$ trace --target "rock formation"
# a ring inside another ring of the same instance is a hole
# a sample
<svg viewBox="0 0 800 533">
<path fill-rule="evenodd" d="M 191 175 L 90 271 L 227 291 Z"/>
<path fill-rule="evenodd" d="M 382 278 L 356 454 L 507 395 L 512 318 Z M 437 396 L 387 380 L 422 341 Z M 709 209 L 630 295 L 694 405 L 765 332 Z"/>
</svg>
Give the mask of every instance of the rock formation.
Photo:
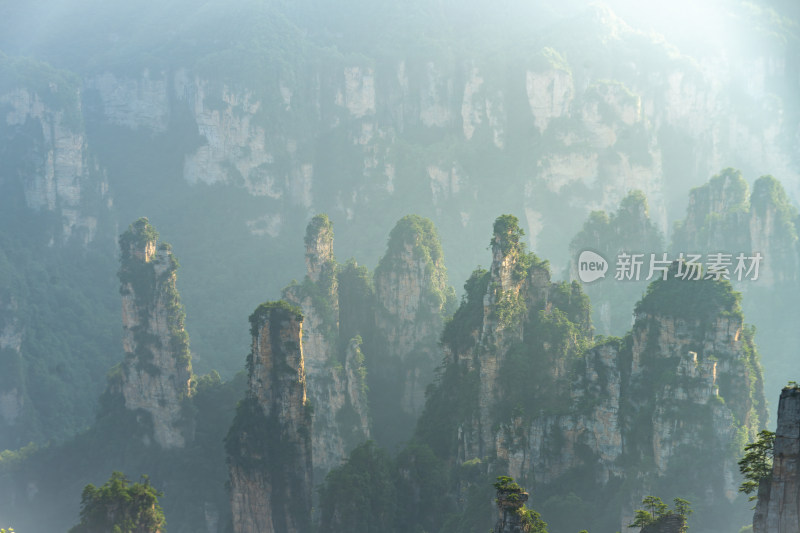
<svg viewBox="0 0 800 533">
<path fill-rule="evenodd" d="M 526 530 L 520 516 L 519 512 L 524 506 L 529 497 L 528 493 L 521 491 L 510 491 L 498 489 L 496 501 L 499 516 L 493 533 L 524 533 Z"/>
<path fill-rule="evenodd" d="M 311 412 L 306 397 L 306 379 L 304 366 L 302 332 L 303 316 L 300 309 L 281 301 L 261 304 L 250 317 L 252 340 L 252 350 L 247 360 L 248 388 L 245 399 L 241 402 L 226 440 L 230 478 L 230 493 L 234 533 L 310 533 L 312 478 Z"/>
<path fill-rule="evenodd" d="M 309 398 L 314 408 L 312 447 L 316 481 L 320 482 L 331 469 L 341 463 L 355 446 L 373 437 L 383 445 L 397 444 L 407 439 L 424 402 L 424 390 L 433 381 L 435 368 L 440 360 L 438 339 L 448 307 L 455 299 L 454 291 L 448 285 L 443 255 L 436 231 L 431 221 L 414 215 L 402 218 L 390 234 L 388 249 L 376 270 L 373 289 L 369 272 L 353 263 L 337 266 L 333 251 L 333 226 L 326 215 L 316 215 L 308 225 L 305 239 L 307 272 L 303 283 L 294 283 L 284 290 L 284 298 L 302 309 L 304 316 L 304 351 Z"/>
<path fill-rule="evenodd" d="M 682 516 L 674 513 L 670 513 L 659 518 L 654 522 L 642 528 L 640 533 L 684 533 L 686 530 L 686 519 Z"/>
<path fill-rule="evenodd" d="M 184 400 L 190 395 L 191 363 L 188 336 L 184 328 L 184 313 L 176 287 L 176 274 L 178 263 L 167 243 L 158 244 L 158 234 L 146 218 L 140 218 L 119 239 L 121 251 L 119 278 L 121 282 L 124 360 L 112 373 L 109 385 L 112 392 L 122 394 L 126 408 L 130 410 L 143 410 L 151 416 L 155 441 L 163 448 L 184 447 L 189 429 L 182 413 Z"/>
<path fill-rule="evenodd" d="M 773 463 L 771 476 L 761 481 L 758 492 L 758 499 L 753 520 L 753 533 L 797 533 L 800 522 L 800 389 L 794 386 L 782 388 L 778 409 L 777 427 L 773 449 Z"/>
<path fill-rule="evenodd" d="M 748 255 L 758 251 L 763 257 L 758 274 L 758 288 L 769 288 L 798 280 L 797 273 L 800 260 L 796 222 L 797 212 L 790 202 L 781 184 L 771 176 L 762 176 L 754 182 L 752 192 L 739 171 L 727 167 L 706 184 L 691 191 L 685 219 L 676 226 L 673 247 L 677 252 L 699 252 L 722 251 L 736 255 L 741 252 Z M 732 281 L 737 281 L 735 276 L 731 276 Z"/>
<path fill-rule="evenodd" d="M 538 513 L 526 508 L 525 504 L 529 498 L 529 494 L 510 478 L 501 476 L 495 484 L 496 490 L 496 504 L 498 512 L 498 518 L 492 533 L 545 533 L 547 524 L 542 521 Z"/>
<path fill-rule="evenodd" d="M 286 288 L 283 295 L 286 300 L 300 307 L 304 316 L 303 341 L 307 394 L 314 411 L 312 426 L 312 453 L 316 482 L 321 482 L 330 470 L 341 463 L 355 446 L 368 439 L 370 435 L 369 413 L 365 378 L 366 370 L 360 338 L 340 339 L 339 320 L 338 268 L 333 253 L 333 226 L 326 215 L 316 215 L 308 225 L 305 239 L 307 274 L 302 284 L 294 284 Z"/>
<path fill-rule="evenodd" d="M 650 217 L 647 199 L 641 191 L 633 191 L 622 200 L 617 211 L 609 214 L 603 211 L 595 211 L 590 214 L 581 231 L 571 240 L 569 279 L 580 280 L 579 263 L 580 253 L 588 250 L 600 254 L 608 263 L 608 269 L 604 277 L 583 285 L 592 302 L 593 312 L 592 318 L 598 333 L 606 335 L 621 335 L 630 329 L 633 320 L 631 309 L 646 288 L 648 272 L 645 265 L 638 277 L 621 283 L 615 280 L 617 257 L 622 253 L 644 255 L 644 265 L 648 264 L 653 253 L 656 259 L 662 259 L 662 253 L 666 251 L 660 231 Z"/>
<path fill-rule="evenodd" d="M 792 355 L 800 340 L 800 331 L 795 326 L 793 316 L 800 290 L 800 242 L 798 238 L 798 214 L 780 183 L 771 176 L 763 176 L 755 180 L 750 192 L 741 172 L 728 168 L 711 178 L 708 183 L 691 191 L 685 219 L 676 225 L 672 247 L 674 255 L 681 252 L 703 254 L 702 261 L 707 261 L 708 254 L 722 252 L 730 255 L 729 278 L 736 288 L 746 294 L 745 310 L 752 321 L 758 325 L 760 344 L 764 358 L 766 390 L 778 390 L 785 382 L 785 376 L 793 374 L 796 363 Z M 744 270 L 737 271 L 740 253 L 745 257 L 760 257 L 757 268 L 749 270 L 753 265 L 752 260 L 744 260 Z"/>
<path fill-rule="evenodd" d="M 381 341 L 374 359 L 373 375 L 385 394 L 396 394 L 389 402 L 401 407 L 397 413 L 383 413 L 394 419 L 393 424 L 403 423 L 396 417 L 407 418 L 409 431 L 424 405 L 425 391 L 434 378 L 434 370 L 440 361 L 438 341 L 448 310 L 455 300 L 455 293 L 448 283 L 442 250 L 435 227 L 430 220 L 414 215 L 401 218 L 390 234 L 387 250 L 375 271 L 376 325 Z"/>
<path fill-rule="evenodd" d="M 636 503 L 652 485 L 662 483 L 677 495 L 703 487 L 722 506 L 736 497 L 737 456 L 729 444 L 740 434 L 753 435 L 767 417 L 760 368 L 750 329 L 743 326 L 738 297 L 726 282 L 685 282 L 674 277 L 653 283 L 636 308 L 634 329 L 623 339 L 607 339 L 591 347 L 588 301 L 577 285 L 551 283 L 547 264 L 524 252 L 513 216 L 496 222 L 491 271 L 477 271 L 466 285 L 467 297 L 444 333 L 445 369 L 420 422 L 420 436 L 455 461 L 488 460 L 539 490 L 568 491 L 564 481 L 581 472 L 583 483 L 593 483 L 599 489 L 624 483 L 621 499 Z M 622 501 L 617 508 L 597 510 L 610 528 L 630 523 Z M 433 416 L 437 413 L 458 413 L 458 421 Z"/>
</svg>

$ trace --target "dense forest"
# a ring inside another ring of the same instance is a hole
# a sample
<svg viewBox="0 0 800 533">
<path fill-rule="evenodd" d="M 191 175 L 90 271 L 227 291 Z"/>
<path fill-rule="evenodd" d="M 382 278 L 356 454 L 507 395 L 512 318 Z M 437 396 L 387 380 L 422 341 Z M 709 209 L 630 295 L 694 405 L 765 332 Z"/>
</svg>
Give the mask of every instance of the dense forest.
<svg viewBox="0 0 800 533">
<path fill-rule="evenodd" d="M 776 430 L 779 390 L 796 375 L 797 301 L 800 296 L 800 14 L 793 2 L 719 0 L 699 6 L 681 2 L 682 16 L 620 0 L 603 4 L 454 2 L 168 1 L 118 5 L 95 1 L 48 0 L 34 4 L 0 3 L 0 526 L 20 531 L 355 532 L 615 531 L 671 523 L 710 533 L 735 531 L 753 522 L 738 462 L 766 430 Z M 584 273 L 605 268 L 588 282 Z"/>
</svg>

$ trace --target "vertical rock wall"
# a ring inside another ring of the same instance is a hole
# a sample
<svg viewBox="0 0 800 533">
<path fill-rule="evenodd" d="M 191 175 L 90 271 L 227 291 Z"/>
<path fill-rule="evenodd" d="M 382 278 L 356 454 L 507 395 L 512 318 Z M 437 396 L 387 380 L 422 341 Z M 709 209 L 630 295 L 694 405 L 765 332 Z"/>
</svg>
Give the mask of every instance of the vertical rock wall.
<svg viewBox="0 0 800 533">
<path fill-rule="evenodd" d="M 434 370 L 441 360 L 438 343 L 448 306 L 456 298 L 452 288 L 448 286 L 444 258 L 435 227 L 430 220 L 410 214 L 400 220 L 390 234 L 388 248 L 375 272 L 375 288 L 377 308 L 376 325 L 383 342 L 375 361 L 377 366 L 392 373 L 399 371 L 401 383 L 396 402 L 406 416 L 415 419 L 420 413 L 425 401 L 425 389 L 433 380 Z M 396 382 L 397 374 L 390 378 Z"/>
<path fill-rule="evenodd" d="M 364 384 L 364 357 L 361 351 L 361 343 L 356 337 L 345 344 L 339 341 L 339 315 L 338 270 L 333 251 L 333 227 L 326 215 L 316 215 L 308 225 L 305 240 L 307 273 L 303 283 L 289 286 L 284 291 L 284 298 L 302 309 L 303 316 L 303 350 L 309 400 L 314 407 L 312 427 L 312 448 L 315 482 L 321 482 L 331 469 L 341 464 L 353 447 L 370 438 L 370 428 L 367 396 Z"/>
<path fill-rule="evenodd" d="M 251 353 L 248 357 L 248 388 L 246 398 L 241 402 L 226 441 L 230 478 L 230 492 L 234 533 L 310 533 L 312 470 L 311 416 L 306 399 L 306 382 L 302 343 L 302 329 L 303 317 L 299 309 L 284 302 L 273 302 L 260 305 L 250 317 L 253 340 Z"/>
<path fill-rule="evenodd" d="M 772 474 L 770 478 L 762 481 L 758 493 L 758 499 L 753 521 L 753 533 L 796 533 L 800 525 L 800 390 L 796 387 L 787 387 L 782 390 L 779 403 L 776 436 L 773 450 L 774 454 Z"/>
<path fill-rule="evenodd" d="M 124 360 L 112 375 L 110 385 L 112 390 L 122 394 L 126 408 L 130 410 L 144 410 L 152 416 L 153 438 L 162 448 L 180 448 L 185 445 L 188 429 L 182 416 L 183 401 L 190 395 L 191 361 L 187 334 L 184 329 L 184 313 L 176 287 L 176 272 L 178 265 L 169 245 L 165 243 L 158 244 L 158 234 L 145 217 L 137 221 L 120 237 L 121 261 L 119 276 L 121 282 Z"/>
</svg>

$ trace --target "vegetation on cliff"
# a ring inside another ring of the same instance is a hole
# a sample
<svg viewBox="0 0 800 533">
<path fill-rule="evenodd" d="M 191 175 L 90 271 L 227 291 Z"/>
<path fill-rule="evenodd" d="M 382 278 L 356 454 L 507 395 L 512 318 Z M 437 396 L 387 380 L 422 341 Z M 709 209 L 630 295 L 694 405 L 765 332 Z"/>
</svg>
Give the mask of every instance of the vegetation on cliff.
<svg viewBox="0 0 800 533">
<path fill-rule="evenodd" d="M 679 525 L 677 529 L 680 533 L 685 533 L 688 529 L 687 519 L 693 513 L 690 502 L 684 499 L 678 497 L 674 498 L 674 509 L 670 509 L 659 497 L 651 496 L 647 496 L 643 498 L 641 503 L 644 508 L 635 510 L 634 520 L 628 527 L 638 527 L 648 531 L 652 528 L 664 523 L 677 521 Z"/>
<path fill-rule="evenodd" d="M 772 476 L 774 442 L 776 437 L 776 433 L 768 430 L 761 430 L 758 435 L 757 439 L 744 447 L 744 455 L 738 462 L 740 472 L 745 479 L 739 487 L 739 492 L 749 495 L 750 502 L 758 498 L 757 492 L 762 481 L 768 481 Z"/>
<path fill-rule="evenodd" d="M 164 495 L 151 485 L 148 478 L 144 476 L 141 483 L 132 483 L 120 472 L 115 471 L 104 485 L 99 487 L 89 484 L 84 489 L 81 496 L 81 522 L 69 530 L 69 533 L 104 533 L 108 532 L 133 533 L 144 531 L 155 533 L 164 533 L 166 524 L 164 514 L 157 499 Z"/>
</svg>

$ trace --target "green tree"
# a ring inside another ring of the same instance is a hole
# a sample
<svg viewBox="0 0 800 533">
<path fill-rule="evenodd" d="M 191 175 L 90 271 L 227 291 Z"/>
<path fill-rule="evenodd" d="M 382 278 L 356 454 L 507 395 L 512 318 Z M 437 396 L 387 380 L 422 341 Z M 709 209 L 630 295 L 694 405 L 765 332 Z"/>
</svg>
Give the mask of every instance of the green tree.
<svg viewBox="0 0 800 533">
<path fill-rule="evenodd" d="M 665 515 L 669 512 L 669 508 L 667 504 L 663 503 L 661 498 L 653 496 L 646 496 L 641 502 L 650 513 L 652 517 L 653 521 Z"/>
<path fill-rule="evenodd" d="M 687 519 L 693 512 L 690 506 L 690 502 L 681 498 L 674 498 L 673 502 L 676 508 L 672 509 L 658 497 L 650 495 L 643 498 L 642 503 L 644 509 L 639 509 L 635 511 L 634 519 L 628 527 L 634 527 L 643 528 L 649 525 L 654 524 L 667 517 L 676 515 L 682 517 L 681 533 L 685 533 L 688 530 Z"/>
<path fill-rule="evenodd" d="M 756 499 L 758 495 L 752 494 L 757 491 L 761 481 L 770 478 L 772 474 L 773 452 L 775 433 L 767 430 L 762 430 L 758 435 L 756 441 L 745 446 L 744 450 L 745 454 L 742 459 L 738 462 L 740 472 L 745 478 L 739 488 L 739 492 L 750 495 L 749 500 L 751 501 Z"/>
<path fill-rule="evenodd" d="M 68 533 L 164 533 L 166 524 L 163 512 L 157 500 L 164 494 L 157 491 L 150 484 L 147 476 L 143 476 L 141 483 L 131 483 L 123 473 L 115 471 L 104 485 L 98 488 L 89 483 L 82 492 L 80 523 L 71 529 Z"/>
<path fill-rule="evenodd" d="M 397 480 L 395 464 L 388 452 L 378 446 L 372 441 L 368 441 L 352 451 L 347 462 L 329 473 L 320 491 L 320 505 L 321 509 L 320 530 L 332 533 L 360 532 L 365 533 L 392 533 L 397 530 L 395 526 L 397 514 Z"/>
<path fill-rule="evenodd" d="M 674 505 L 674 512 L 679 515 L 687 519 L 693 512 L 690 506 L 690 502 L 684 499 L 675 497 L 673 501 Z"/>
</svg>

